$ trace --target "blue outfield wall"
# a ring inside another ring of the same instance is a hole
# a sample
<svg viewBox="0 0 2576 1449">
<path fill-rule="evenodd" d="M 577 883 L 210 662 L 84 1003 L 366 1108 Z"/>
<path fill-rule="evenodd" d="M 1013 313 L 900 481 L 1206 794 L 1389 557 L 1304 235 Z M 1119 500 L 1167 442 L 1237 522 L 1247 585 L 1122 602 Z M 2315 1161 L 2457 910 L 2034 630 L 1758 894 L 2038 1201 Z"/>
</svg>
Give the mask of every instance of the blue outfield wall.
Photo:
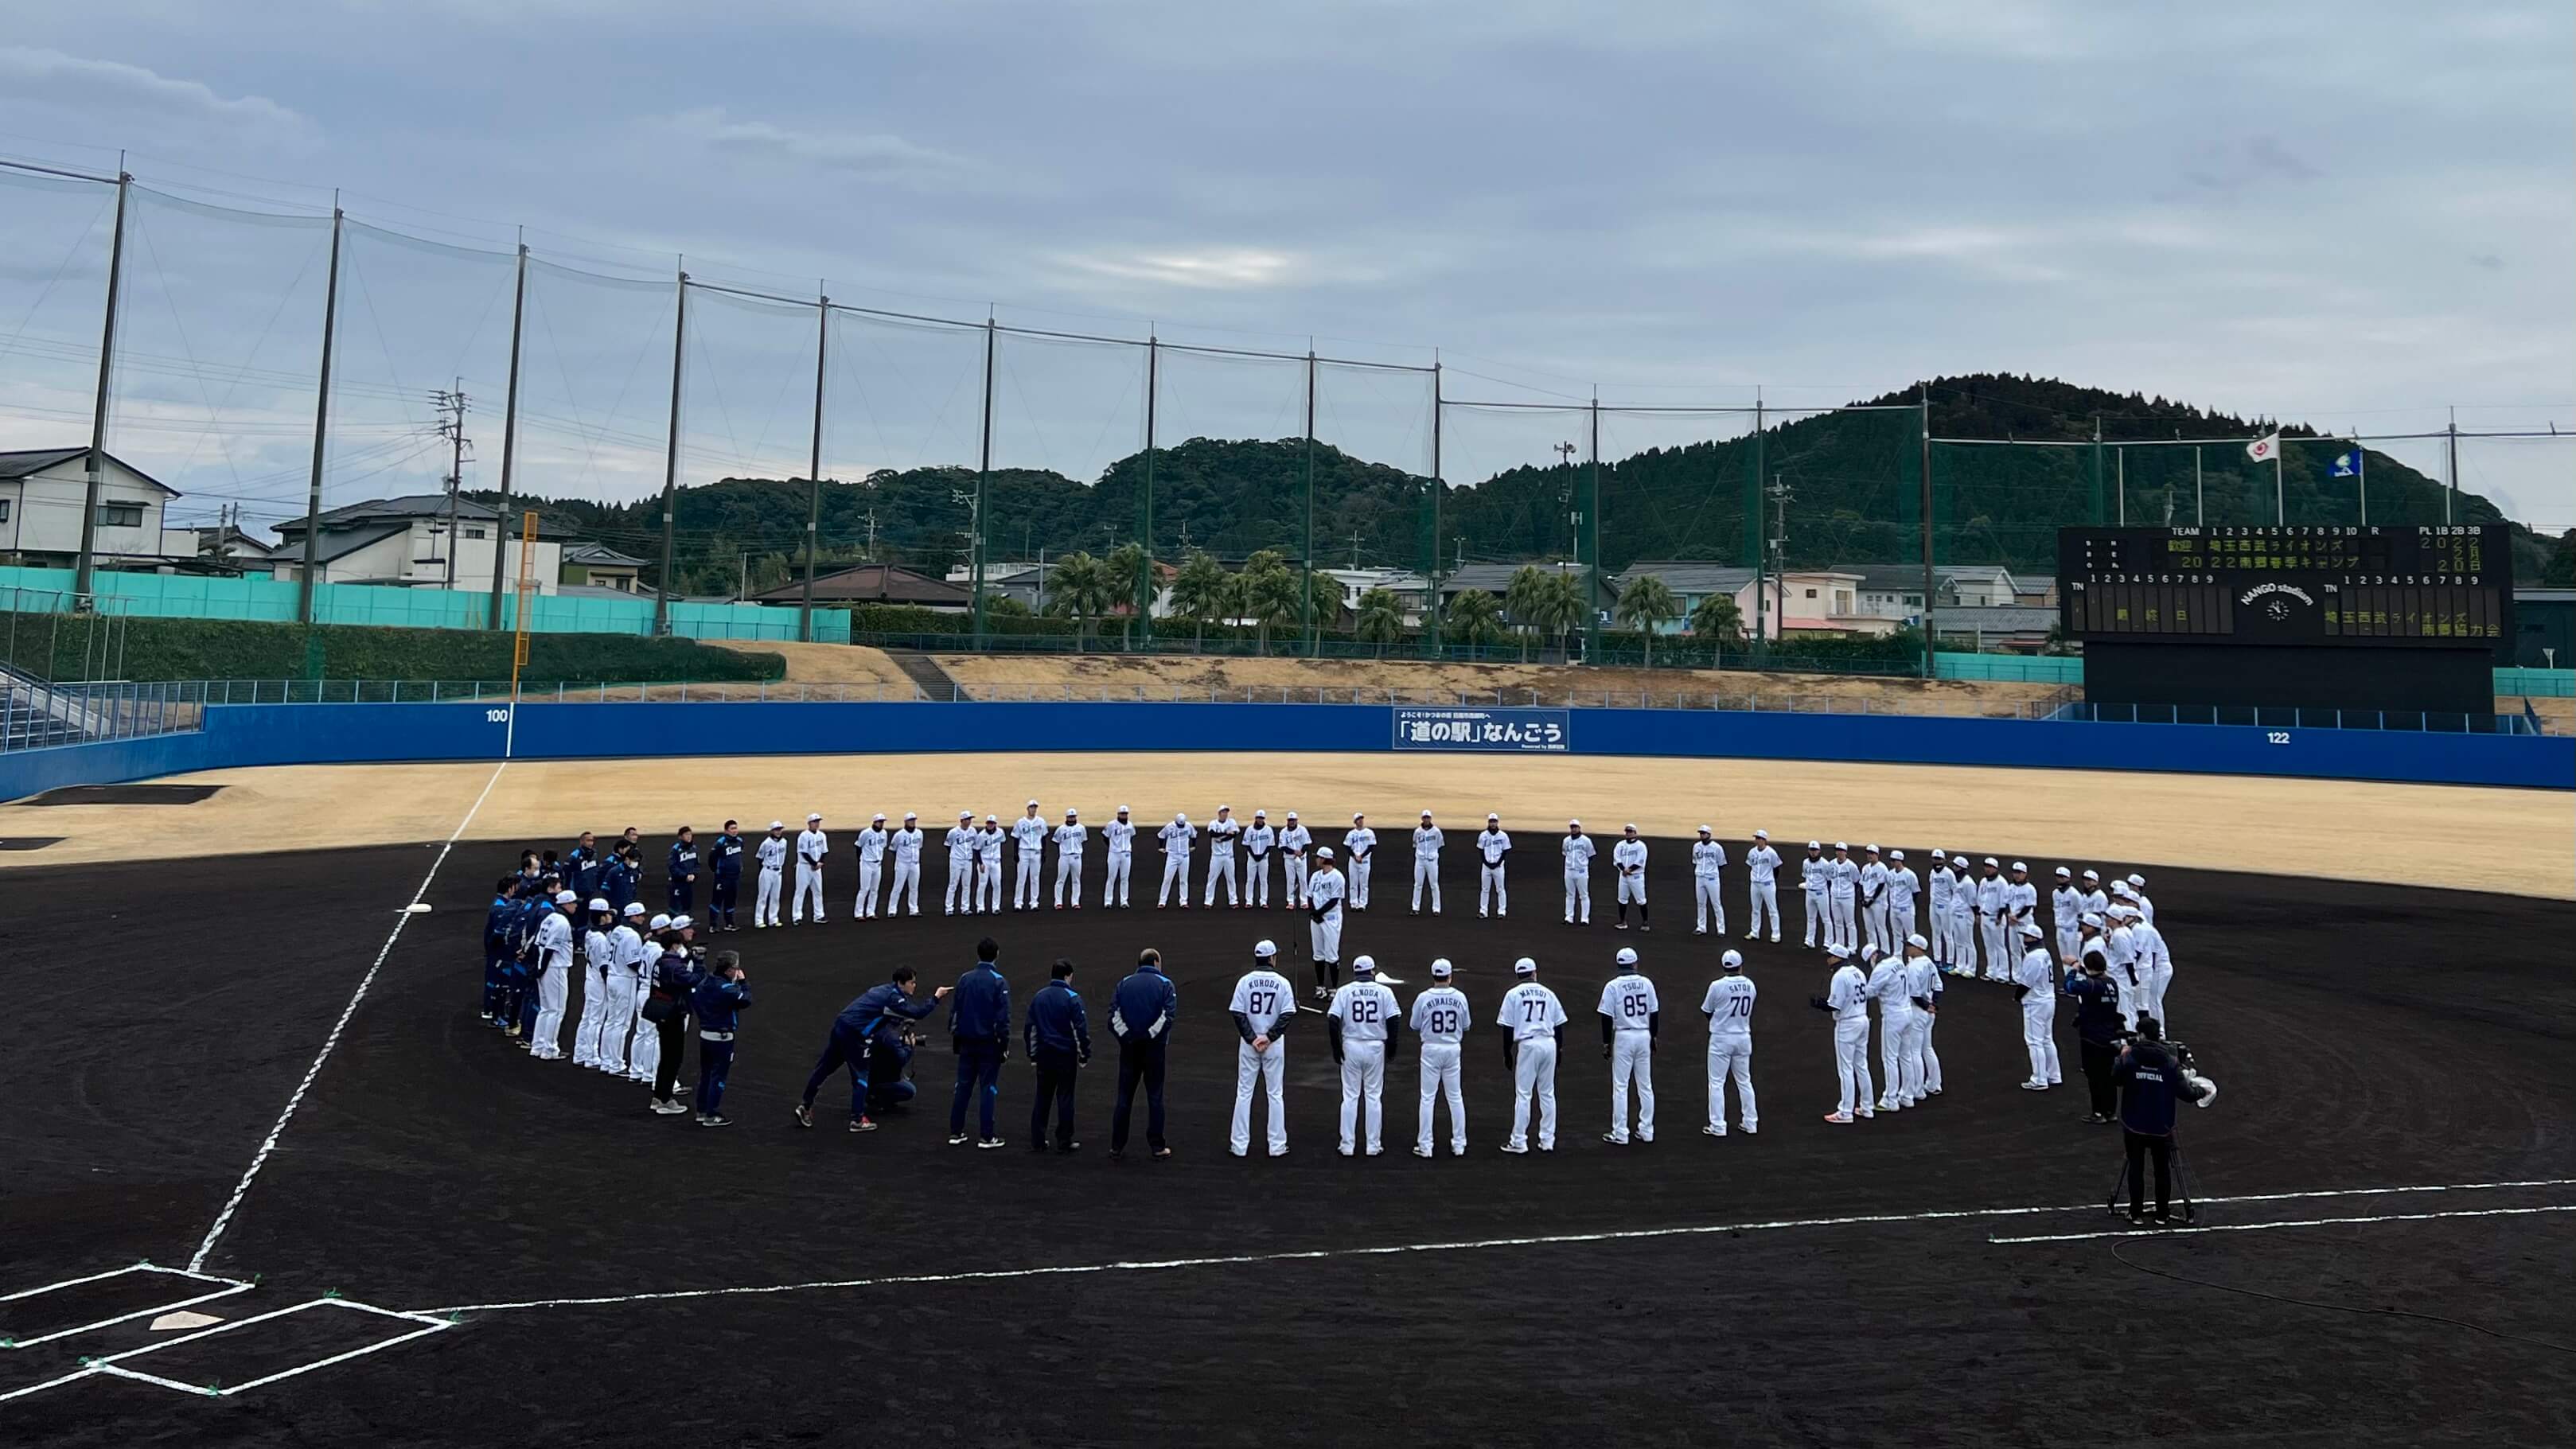
<svg viewBox="0 0 2576 1449">
<path fill-rule="evenodd" d="M 507 737 L 513 759 L 1030 751 L 1375 752 L 1395 749 L 1395 711 L 1385 706 L 1150 703 L 672 703 L 522 703 L 513 729 L 508 706 L 480 704 L 210 705 L 199 733 L 0 754 L 0 800 L 68 784 L 105 783 L 201 769 L 281 764 L 501 759 Z M 2254 775 L 2576 789 L 2576 738 L 1929 717 L 1601 709 L 1570 711 L 1566 754 L 1730 758 Z"/>
</svg>

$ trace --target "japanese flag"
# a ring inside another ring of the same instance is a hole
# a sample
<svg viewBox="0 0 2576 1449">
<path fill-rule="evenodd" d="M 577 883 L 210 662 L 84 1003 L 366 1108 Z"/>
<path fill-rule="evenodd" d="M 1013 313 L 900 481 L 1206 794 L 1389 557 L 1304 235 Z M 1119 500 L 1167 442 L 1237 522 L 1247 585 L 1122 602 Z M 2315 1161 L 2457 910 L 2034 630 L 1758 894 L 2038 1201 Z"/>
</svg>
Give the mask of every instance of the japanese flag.
<svg viewBox="0 0 2576 1449">
<path fill-rule="evenodd" d="M 2281 434 L 2277 431 L 2250 441 L 2247 446 L 2248 457 L 2256 461 L 2275 461 L 2278 457 L 2281 440 Z"/>
</svg>

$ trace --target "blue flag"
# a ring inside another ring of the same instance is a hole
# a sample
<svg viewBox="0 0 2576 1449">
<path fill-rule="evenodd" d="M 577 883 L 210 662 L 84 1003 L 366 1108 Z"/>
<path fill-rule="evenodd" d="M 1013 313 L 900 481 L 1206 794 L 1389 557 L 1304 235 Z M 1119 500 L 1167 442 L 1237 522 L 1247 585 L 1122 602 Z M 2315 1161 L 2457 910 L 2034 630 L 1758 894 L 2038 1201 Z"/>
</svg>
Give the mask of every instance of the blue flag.
<svg viewBox="0 0 2576 1449">
<path fill-rule="evenodd" d="M 2336 456 L 2331 465 L 2329 476 L 2339 478 L 2357 477 L 2362 467 L 2362 451 L 2356 447 Z"/>
</svg>

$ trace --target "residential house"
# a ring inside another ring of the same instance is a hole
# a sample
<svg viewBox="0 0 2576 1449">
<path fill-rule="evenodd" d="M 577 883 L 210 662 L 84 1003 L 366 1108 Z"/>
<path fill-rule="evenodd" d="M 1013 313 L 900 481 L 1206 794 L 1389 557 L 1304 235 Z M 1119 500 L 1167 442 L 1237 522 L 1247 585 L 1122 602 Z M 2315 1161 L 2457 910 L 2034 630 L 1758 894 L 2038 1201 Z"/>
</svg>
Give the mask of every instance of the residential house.
<svg viewBox="0 0 2576 1449">
<path fill-rule="evenodd" d="M 2016 573 L 2012 575 L 2016 602 L 2022 606 L 2055 609 L 2061 604 L 2056 578 L 2051 575 Z"/>
<path fill-rule="evenodd" d="M 193 530 L 198 557 L 224 562 L 255 571 L 264 571 L 272 560 L 272 545 L 250 535 L 237 525 L 228 522 L 218 525 L 201 526 Z"/>
<path fill-rule="evenodd" d="M 1362 596 L 1373 589 L 1384 589 L 1396 596 L 1406 627 L 1418 627 L 1429 607 L 1430 583 L 1424 575 L 1414 571 L 1379 568 L 1321 568 L 1316 573 L 1332 578 L 1340 587 L 1342 612 L 1347 615 L 1355 614 Z"/>
<path fill-rule="evenodd" d="M 1502 600 L 1508 593 L 1512 578 L 1524 567 L 1533 566 L 1529 563 L 1498 563 L 1477 562 L 1464 564 L 1439 576 L 1438 590 L 1443 610 L 1462 592 L 1479 589 Z M 1613 582 L 1604 573 L 1601 585 L 1594 595 L 1593 604 L 1603 623 L 1608 623 L 1616 595 Z M 1534 566 L 1550 572 L 1582 576 L 1587 566 L 1572 561 L 1534 561 Z"/>
<path fill-rule="evenodd" d="M 1622 590 L 1630 580 L 1648 574 L 1660 577 L 1682 602 L 1682 614 L 1658 627 L 1661 634 L 1688 633 L 1690 612 L 1711 593 L 1724 592 L 1735 597 L 1747 637 L 1758 633 L 1774 638 L 1801 631 L 1875 635 L 1892 633 L 1905 621 L 1868 612 L 1860 600 L 1865 577 L 1855 569 L 1793 570 L 1757 576 L 1752 568 L 1683 561 L 1647 561 L 1632 565 L 1616 582 Z"/>
<path fill-rule="evenodd" d="M 910 605 L 950 613 L 968 613 L 973 598 L 971 589 L 895 565 L 874 563 L 851 566 L 816 576 L 811 587 L 814 602 L 843 606 L 866 604 Z M 805 598 L 805 583 L 799 578 L 781 586 L 749 595 L 747 603 L 796 606 Z"/>
<path fill-rule="evenodd" d="M 1962 646 L 1973 652 L 2007 652 L 2038 653 L 2045 647 L 2051 629 L 2059 620 L 2059 610 L 2016 604 L 1943 606 L 1935 611 L 1933 627 L 1939 644 Z"/>
<path fill-rule="evenodd" d="M 88 484 L 88 448 L 71 447 L 0 452 L 0 556 L 28 566 L 71 567 L 78 561 Z M 104 454 L 91 548 L 96 565 L 107 568 L 167 568 L 197 564 L 197 541 L 192 529 L 166 527 L 165 506 L 180 493 L 110 454 Z"/>
<path fill-rule="evenodd" d="M 439 494 L 421 494 L 349 504 L 320 513 L 314 530 L 315 582 L 482 590 L 490 587 L 497 549 L 505 587 L 514 587 L 520 571 L 522 542 L 517 526 L 506 527 L 491 504 Z M 537 593 L 554 594 L 562 577 L 565 542 L 560 533 L 540 526 L 529 557 Z M 304 564 L 306 521 L 298 516 L 275 525 L 281 541 L 269 551 L 273 575 L 282 580 L 300 580 Z M 452 509 L 456 537 L 449 536 Z"/>
<path fill-rule="evenodd" d="M 606 589 L 629 594 L 641 592 L 640 574 L 645 565 L 643 560 L 625 555 L 602 544 L 587 542 L 574 542 L 563 546 L 560 581 L 564 586 Z"/>
</svg>

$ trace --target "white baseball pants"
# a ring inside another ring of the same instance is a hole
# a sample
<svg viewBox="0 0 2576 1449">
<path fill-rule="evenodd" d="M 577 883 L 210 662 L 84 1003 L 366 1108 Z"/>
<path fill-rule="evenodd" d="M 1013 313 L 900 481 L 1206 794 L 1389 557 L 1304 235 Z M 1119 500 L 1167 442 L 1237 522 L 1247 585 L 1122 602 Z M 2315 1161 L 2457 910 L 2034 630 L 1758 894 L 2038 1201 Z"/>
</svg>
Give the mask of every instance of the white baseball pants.
<svg viewBox="0 0 2576 1449">
<path fill-rule="evenodd" d="M 1635 1134 L 1638 1140 L 1652 1142 L 1654 1133 L 1654 1093 L 1652 1079 L 1652 1042 L 1648 1032 L 1641 1030 L 1621 1030 L 1614 1033 L 1611 1056 L 1612 1112 L 1610 1134 L 1614 1141 L 1625 1142 L 1631 1137 L 1628 1117 L 1631 1082 L 1635 1089 L 1637 1116 Z"/>
<path fill-rule="evenodd" d="M 1914 1035 L 1921 1066 L 1924 1089 L 1927 1094 L 1941 1091 L 1943 1086 L 1941 1066 L 1933 1045 L 1934 1030 L 1937 1024 L 1937 1013 L 1917 1012 Z"/>
<path fill-rule="evenodd" d="M 917 917 L 920 913 L 919 901 L 921 868 L 918 860 L 906 861 L 898 858 L 893 869 L 892 878 L 886 899 L 885 911 L 888 916 L 895 915 L 900 904 Z"/>
<path fill-rule="evenodd" d="M 1745 1131 L 1758 1131 L 1758 1112 L 1755 1093 L 1750 1078 L 1752 1043 L 1749 1033 L 1710 1037 L 1708 1052 L 1708 1125 L 1722 1134 L 1726 1127 L 1724 1086 L 1731 1076 L 1737 1094 L 1741 1125 Z"/>
<path fill-rule="evenodd" d="M 2165 995 L 2173 972 L 2170 963 L 2161 962 L 2152 969 L 2141 973 L 2145 1008 L 2147 1013 L 2155 1018 L 2169 1037 L 2170 1024 L 2165 1015 Z"/>
<path fill-rule="evenodd" d="M 1779 941 L 1783 932 L 1778 903 L 1776 881 L 1748 883 L 1748 923 L 1747 940 L 1761 936 L 1766 918 L 1769 924 L 1769 936 L 1772 941 Z"/>
<path fill-rule="evenodd" d="M 1520 1041 L 1515 1054 L 1514 1077 L 1515 1102 L 1513 1124 L 1508 1144 L 1515 1149 L 1528 1147 L 1532 1113 L 1532 1099 L 1535 1094 L 1539 1116 L 1538 1145 L 1541 1150 L 1552 1150 L 1556 1142 L 1557 1106 L 1555 1087 L 1557 1048 L 1553 1038 L 1543 1037 Z"/>
<path fill-rule="evenodd" d="M 550 955 L 537 982 L 538 1011 L 534 1022 L 529 1055 L 535 1060 L 556 1060 L 564 1056 L 560 1043 L 570 988 L 571 958 L 568 951 L 558 955 Z"/>
<path fill-rule="evenodd" d="M 1826 895 L 1817 891 L 1802 892 L 1804 933 L 1803 944 L 1811 948 L 1823 944 L 1832 944 L 1833 933 L 1830 908 Z M 1823 943 L 1818 940 L 1820 933 L 1824 938 Z"/>
<path fill-rule="evenodd" d="M 1901 1013 L 1883 1013 L 1880 1020 L 1882 1104 L 1910 1105 L 1923 1095 L 1918 1067 L 1912 1060 L 1909 1050 L 1914 1012 L 1910 1009 Z"/>
<path fill-rule="evenodd" d="M 781 906 L 782 886 L 782 872 L 772 868 L 762 868 L 757 875 L 755 902 L 755 928 L 782 924 Z"/>
<path fill-rule="evenodd" d="M 1372 1156 L 1381 1151 L 1385 1065 L 1385 1042 L 1345 1042 L 1341 1067 L 1340 1148 L 1345 1156 L 1355 1151 L 1355 1129 L 1365 1104 L 1365 1151 Z"/>
<path fill-rule="evenodd" d="M 599 1066 L 602 1029 L 607 1017 L 609 968 L 607 962 L 586 962 L 583 997 L 575 1031 L 573 1058 L 576 1065 Z"/>
<path fill-rule="evenodd" d="M 1237 884 L 1235 852 L 1230 849 L 1211 853 L 1204 889 L 1203 905 L 1212 906 L 1216 903 L 1219 881 L 1223 881 L 1227 903 L 1231 907 L 1241 904 Z"/>
<path fill-rule="evenodd" d="M 1834 892 L 1827 897 L 1834 939 L 1856 949 L 1860 943 L 1859 925 L 1856 915 L 1856 897 Z"/>
<path fill-rule="evenodd" d="M 1246 866 L 1244 899 L 1248 905 L 1266 907 L 1271 904 L 1269 873 L 1267 855 L 1247 858 Z"/>
<path fill-rule="evenodd" d="M 1292 908 L 1300 907 L 1304 901 L 1309 874 L 1308 858 L 1301 854 L 1284 856 L 1283 869 L 1283 886 L 1285 894 L 1285 904 Z"/>
<path fill-rule="evenodd" d="M 1431 911 L 1435 914 L 1441 913 L 1441 901 L 1437 855 L 1417 856 L 1414 863 L 1411 908 L 1417 912 L 1422 909 L 1426 888 L 1429 895 Z"/>
<path fill-rule="evenodd" d="M 1840 1090 L 1838 1111 L 1845 1113 L 1874 1110 L 1873 1087 L 1868 1059 L 1869 1022 L 1864 1015 L 1835 1021 L 1836 1064 Z"/>
<path fill-rule="evenodd" d="M 1176 882 L 1181 903 L 1185 908 L 1188 903 L 1189 886 L 1188 877 L 1188 856 L 1179 854 L 1167 854 L 1161 886 L 1157 898 L 1158 909 L 1171 898 Z"/>
<path fill-rule="evenodd" d="M 2010 975 L 2009 945 L 2005 920 L 2001 917 L 1987 917 L 1980 915 L 1979 926 L 1985 958 L 1984 977 L 1989 980 L 2000 981 L 2008 980 Z"/>
<path fill-rule="evenodd" d="M 796 867 L 795 893 L 791 907 L 792 918 L 800 923 L 806 918 L 807 902 L 811 901 L 813 919 L 819 924 L 824 920 L 823 886 L 820 868 L 800 860 Z"/>
<path fill-rule="evenodd" d="M 998 915 L 1001 908 L 1003 866 L 998 859 L 983 859 L 979 855 L 973 888 L 972 909 Z"/>
<path fill-rule="evenodd" d="M 632 1023 L 632 1032 L 628 1052 L 628 1077 L 641 1082 L 651 1082 L 658 1068 L 660 1046 L 657 1025 L 641 1015 L 640 1003 L 647 993 L 638 990 L 639 1009 Z"/>
<path fill-rule="evenodd" d="M 1588 871 L 1567 870 L 1564 876 L 1565 898 L 1565 920 L 1570 923 L 1588 924 L 1590 905 L 1589 876 Z"/>
<path fill-rule="evenodd" d="M 1425 1043 L 1420 1050 L 1420 1103 L 1417 1148 L 1426 1154 L 1433 1148 L 1435 1097 L 1445 1095 L 1451 1128 L 1452 1151 L 1462 1156 L 1466 1151 L 1466 1113 L 1462 1089 L 1461 1048 L 1458 1044 Z"/>
<path fill-rule="evenodd" d="M 1284 1111 L 1284 1043 L 1274 1039 L 1266 1052 L 1256 1053 L 1248 1042 L 1238 1042 L 1238 1082 L 1231 1129 L 1231 1149 L 1237 1156 L 1247 1154 L 1250 1143 L 1251 1108 L 1256 1080 L 1265 1088 L 1268 1101 L 1268 1152 L 1275 1157 L 1287 1151 L 1287 1132 Z"/>
<path fill-rule="evenodd" d="M 629 1039 L 636 1021 L 636 977 L 630 970 L 612 967 L 607 977 L 602 1014 L 597 1034 L 596 1065 L 614 1076 L 628 1073 Z"/>
<path fill-rule="evenodd" d="M 1345 873 L 1349 889 L 1349 904 L 1355 909 L 1366 909 L 1369 903 L 1369 885 L 1372 869 L 1372 860 L 1354 857 Z"/>
<path fill-rule="evenodd" d="M 951 852 L 947 859 L 947 872 L 943 896 L 943 913 L 952 914 L 961 909 L 972 914 L 976 905 L 975 858 L 970 854 Z"/>
<path fill-rule="evenodd" d="M 1508 900 L 1505 868 L 1498 864 L 1480 864 L 1479 915 L 1494 914 L 1507 915 Z"/>
<path fill-rule="evenodd" d="M 1949 926 L 1951 936 L 1949 964 L 1956 970 L 1975 975 L 1977 962 L 1975 914 L 1973 908 L 1962 908 L 1954 906 L 1951 912 Z"/>
<path fill-rule="evenodd" d="M 1122 907 L 1129 905 L 1129 888 L 1132 871 L 1132 852 L 1112 852 L 1107 859 L 1107 874 L 1104 884 L 1103 900 L 1105 905 L 1111 904 L 1113 895 L 1115 905 Z"/>
<path fill-rule="evenodd" d="M 875 861 L 862 860 L 858 867 L 858 887 L 855 898 L 855 914 L 863 918 L 875 918 L 880 912 L 879 896 L 883 873 L 882 858 Z"/>
<path fill-rule="evenodd" d="M 1340 962 L 1341 915 L 1337 910 L 1322 922 L 1310 922 L 1310 934 L 1313 959 L 1320 961 Z"/>
<path fill-rule="evenodd" d="M 2031 1081 L 2054 1085 L 2062 1082 L 2059 1054 L 2053 1035 L 2055 998 L 2051 993 L 2033 991 L 2022 1002 L 2023 1035 L 2031 1066 Z"/>
<path fill-rule="evenodd" d="M 1622 905 L 1633 903 L 1641 905 L 1646 904 L 1646 879 L 1641 871 L 1635 874 L 1620 874 L 1617 883 L 1617 901 Z"/>
<path fill-rule="evenodd" d="M 1053 902 L 1059 906 L 1070 904 L 1078 910 L 1081 904 L 1082 884 L 1081 874 L 1083 859 L 1079 853 L 1067 852 L 1059 855 L 1054 887 Z"/>
<path fill-rule="evenodd" d="M 1032 910 L 1039 908 L 1042 903 L 1042 849 L 1020 849 L 1016 856 L 1017 871 L 1014 886 L 1012 903 L 1015 909 Z"/>
<path fill-rule="evenodd" d="M 1695 877 L 1694 886 L 1695 916 L 1696 928 L 1707 930 L 1713 913 L 1715 931 L 1722 935 L 1727 930 L 1721 892 L 1721 878 L 1715 875 Z"/>
</svg>

